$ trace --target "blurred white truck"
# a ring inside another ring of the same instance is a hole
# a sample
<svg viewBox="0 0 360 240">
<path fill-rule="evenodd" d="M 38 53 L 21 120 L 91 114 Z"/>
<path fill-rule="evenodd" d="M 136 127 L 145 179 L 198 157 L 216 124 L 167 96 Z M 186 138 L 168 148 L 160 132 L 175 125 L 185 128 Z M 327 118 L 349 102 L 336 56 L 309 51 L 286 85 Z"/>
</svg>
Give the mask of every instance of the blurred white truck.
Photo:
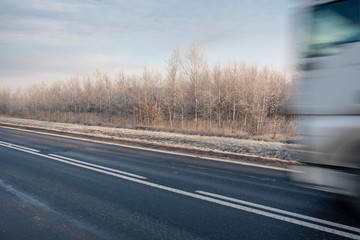
<svg viewBox="0 0 360 240">
<path fill-rule="evenodd" d="M 299 120 L 299 126 L 302 142 L 307 147 L 301 152 L 300 161 L 305 164 L 299 168 L 300 173 L 291 174 L 294 180 L 307 186 L 354 197 L 355 202 L 360 210 L 360 0 L 329 1 L 309 0 L 303 2 L 296 10 L 295 18 L 298 66 L 301 66 L 301 72 L 289 106 L 290 113 L 297 115 Z"/>
</svg>

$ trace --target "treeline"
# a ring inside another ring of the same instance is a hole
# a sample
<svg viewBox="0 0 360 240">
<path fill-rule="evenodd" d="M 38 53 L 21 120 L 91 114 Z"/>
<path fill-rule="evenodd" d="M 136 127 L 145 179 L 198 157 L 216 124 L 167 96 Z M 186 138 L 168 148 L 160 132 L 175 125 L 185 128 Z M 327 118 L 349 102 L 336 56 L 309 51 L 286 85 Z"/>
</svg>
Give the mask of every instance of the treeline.
<svg viewBox="0 0 360 240">
<path fill-rule="evenodd" d="M 76 76 L 66 81 L 59 81 L 49 84 L 42 82 L 30 85 L 26 88 L 19 88 L 13 92 L 7 87 L 0 88 L 0 114 L 17 117 L 95 125 L 107 125 L 123 127 L 134 127 L 138 126 L 172 130 L 222 134 L 245 135 L 259 135 L 270 134 L 274 136 L 279 133 L 289 133 L 292 121 L 281 114 L 286 102 L 285 90 L 287 83 L 283 72 L 264 67 L 235 62 L 222 65 L 209 66 L 203 49 L 195 42 L 186 54 L 181 55 L 178 50 L 173 51 L 164 72 L 145 69 L 139 74 L 128 74 L 121 72 L 115 77 L 110 77 L 108 73 L 97 70 L 94 74 L 81 77 Z"/>
</svg>

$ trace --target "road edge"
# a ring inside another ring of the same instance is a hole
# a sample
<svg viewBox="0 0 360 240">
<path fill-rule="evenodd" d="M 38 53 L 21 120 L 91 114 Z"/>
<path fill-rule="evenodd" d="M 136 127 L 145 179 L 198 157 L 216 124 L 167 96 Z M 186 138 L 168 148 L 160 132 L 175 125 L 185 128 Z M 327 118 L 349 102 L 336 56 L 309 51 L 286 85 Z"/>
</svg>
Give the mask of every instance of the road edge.
<svg viewBox="0 0 360 240">
<path fill-rule="evenodd" d="M 8 123 L 0 123 L 0 127 L 32 132 L 40 134 L 54 135 L 67 138 L 77 139 L 85 141 L 98 142 L 108 144 L 117 145 L 134 148 L 137 148 L 150 151 L 164 152 L 168 153 L 201 158 L 223 162 L 227 162 L 265 168 L 269 168 L 286 171 L 292 171 L 289 167 L 300 165 L 300 163 L 294 160 L 285 160 L 273 158 L 268 158 L 259 156 L 235 153 L 210 150 L 194 149 L 183 147 L 166 145 L 155 143 L 151 143 L 139 140 L 133 140 L 110 137 L 101 137 L 83 133 L 73 133 L 52 129 Z"/>
</svg>

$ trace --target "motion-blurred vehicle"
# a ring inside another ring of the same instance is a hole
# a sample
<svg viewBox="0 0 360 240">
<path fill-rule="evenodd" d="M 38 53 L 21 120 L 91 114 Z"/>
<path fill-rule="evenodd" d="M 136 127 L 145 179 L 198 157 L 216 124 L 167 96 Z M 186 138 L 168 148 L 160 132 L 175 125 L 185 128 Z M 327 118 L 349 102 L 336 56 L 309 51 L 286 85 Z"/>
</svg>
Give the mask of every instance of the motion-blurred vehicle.
<svg viewBox="0 0 360 240">
<path fill-rule="evenodd" d="M 301 67 L 301 73 L 289 105 L 289 111 L 298 116 L 300 133 L 302 137 L 301 142 L 307 147 L 301 152 L 300 161 L 305 164 L 299 167 L 300 173 L 292 173 L 292 178 L 297 182 L 315 188 L 353 197 L 355 203 L 360 210 L 360 0 L 329 1 L 311 0 L 303 3 L 297 8 L 295 20 L 298 62 Z"/>
</svg>

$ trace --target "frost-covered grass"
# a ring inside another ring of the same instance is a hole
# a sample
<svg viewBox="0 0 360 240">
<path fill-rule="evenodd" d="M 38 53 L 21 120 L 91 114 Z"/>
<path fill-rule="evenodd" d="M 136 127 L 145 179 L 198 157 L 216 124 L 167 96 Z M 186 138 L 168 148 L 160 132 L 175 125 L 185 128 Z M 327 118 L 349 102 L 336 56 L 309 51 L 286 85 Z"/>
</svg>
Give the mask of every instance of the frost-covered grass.
<svg viewBox="0 0 360 240">
<path fill-rule="evenodd" d="M 244 154 L 269 158 L 274 158 L 284 160 L 293 160 L 290 154 L 290 150 L 301 147 L 299 145 L 276 142 L 263 141 L 244 139 L 240 139 L 229 137 L 203 136 L 197 135 L 190 135 L 178 133 L 163 132 L 143 130 L 139 130 L 122 128 L 116 128 L 93 126 L 87 126 L 75 124 L 62 123 L 42 121 L 4 117 L 0 117 L 0 123 L 14 124 L 24 126 L 28 126 L 42 128 L 46 129 L 78 134 L 86 134 L 91 136 L 124 140 L 156 144 L 160 144 L 165 146 L 178 147 L 192 149 L 218 151 L 228 153 Z"/>
</svg>

